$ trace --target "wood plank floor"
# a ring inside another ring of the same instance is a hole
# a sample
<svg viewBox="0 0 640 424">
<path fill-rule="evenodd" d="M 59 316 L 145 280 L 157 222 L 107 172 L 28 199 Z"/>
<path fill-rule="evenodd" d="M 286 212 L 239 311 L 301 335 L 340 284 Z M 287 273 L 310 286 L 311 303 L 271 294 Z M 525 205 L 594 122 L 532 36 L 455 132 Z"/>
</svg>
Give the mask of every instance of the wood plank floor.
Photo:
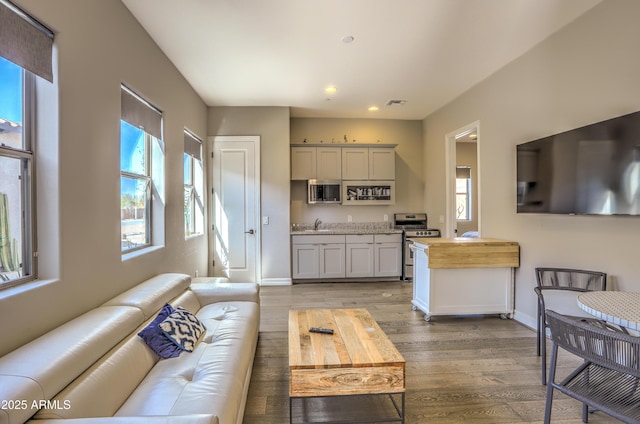
<svg viewBox="0 0 640 424">
<path fill-rule="evenodd" d="M 450 424 L 455 423 L 506 424 L 543 422 L 546 388 L 540 384 L 540 358 L 535 355 L 536 343 L 535 332 L 513 320 L 501 320 L 496 316 L 434 317 L 431 322 L 424 322 L 422 313 L 411 309 L 412 284 L 399 281 L 392 282 L 303 284 L 261 288 L 261 325 L 258 345 L 244 418 L 244 424 L 281 424 L 289 422 L 287 331 L 289 309 L 332 308 L 367 308 L 406 360 L 406 423 Z M 293 405 L 294 422 L 365 417 L 371 419 L 392 416 L 391 402 L 383 397 L 296 400 Z M 581 424 L 581 403 L 555 392 L 552 423 Z M 581 362 L 576 358 L 564 353 L 560 358 L 559 374 L 565 375 Z M 620 422 L 600 412 L 589 416 L 589 422 L 595 424 Z"/>
</svg>

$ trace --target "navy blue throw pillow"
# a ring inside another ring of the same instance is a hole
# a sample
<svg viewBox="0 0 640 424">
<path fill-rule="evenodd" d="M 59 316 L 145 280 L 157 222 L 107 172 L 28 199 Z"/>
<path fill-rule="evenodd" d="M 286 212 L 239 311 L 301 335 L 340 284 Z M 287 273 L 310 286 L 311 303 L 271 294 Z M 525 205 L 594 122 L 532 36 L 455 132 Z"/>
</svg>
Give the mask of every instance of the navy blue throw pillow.
<svg viewBox="0 0 640 424">
<path fill-rule="evenodd" d="M 174 308 L 170 305 L 166 304 L 153 321 L 137 334 L 144 340 L 144 341 L 157 355 L 163 359 L 177 357 L 183 350 L 179 347 L 163 333 L 159 326 L 168 316 L 175 312 Z"/>
</svg>

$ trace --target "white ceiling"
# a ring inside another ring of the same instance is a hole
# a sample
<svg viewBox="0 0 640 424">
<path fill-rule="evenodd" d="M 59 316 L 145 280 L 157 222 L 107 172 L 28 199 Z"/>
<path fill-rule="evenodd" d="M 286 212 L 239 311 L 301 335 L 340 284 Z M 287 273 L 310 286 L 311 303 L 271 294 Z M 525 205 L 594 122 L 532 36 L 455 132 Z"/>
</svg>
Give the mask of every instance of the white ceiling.
<svg viewBox="0 0 640 424">
<path fill-rule="evenodd" d="M 131 12 L 209 106 L 290 106 L 292 117 L 336 117 L 402 119 L 422 119 L 446 104 L 597 4 L 602 0 L 122 0 Z M 391 99 L 408 101 L 403 106 L 384 106 Z M 323 90 L 331 84 L 339 90 L 331 96 Z M 350 44 L 341 43 L 341 37 L 351 35 L 356 39 Z M 366 110 L 371 104 L 380 107 L 376 113 Z"/>
</svg>

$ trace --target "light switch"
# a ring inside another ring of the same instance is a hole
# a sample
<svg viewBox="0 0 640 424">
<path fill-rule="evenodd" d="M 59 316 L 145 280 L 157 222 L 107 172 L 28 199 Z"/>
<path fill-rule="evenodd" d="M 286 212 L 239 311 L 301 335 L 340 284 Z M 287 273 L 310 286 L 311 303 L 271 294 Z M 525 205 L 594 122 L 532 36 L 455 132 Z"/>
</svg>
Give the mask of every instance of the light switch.
<svg viewBox="0 0 640 424">
<path fill-rule="evenodd" d="M 262 220 L 262 224 L 264 225 L 268 225 L 269 223 L 269 216 L 263 216 Z"/>
<path fill-rule="evenodd" d="M 384 222 L 388 222 L 388 215 L 386 214 L 384 214 L 383 217 Z"/>
<path fill-rule="evenodd" d="M 347 216 L 347 221 L 350 222 L 352 222 L 352 216 L 350 215 Z"/>
</svg>

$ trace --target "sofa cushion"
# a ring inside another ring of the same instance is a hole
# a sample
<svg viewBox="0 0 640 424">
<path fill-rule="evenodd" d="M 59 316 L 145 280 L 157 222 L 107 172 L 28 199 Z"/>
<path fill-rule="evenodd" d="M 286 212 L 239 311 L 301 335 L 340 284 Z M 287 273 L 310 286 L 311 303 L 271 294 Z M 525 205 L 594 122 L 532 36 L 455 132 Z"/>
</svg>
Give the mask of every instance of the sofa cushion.
<svg viewBox="0 0 640 424">
<path fill-rule="evenodd" d="M 177 307 L 176 310 L 160 323 L 159 327 L 167 338 L 174 342 L 178 347 L 188 352 L 192 352 L 201 335 L 206 330 L 197 317 L 182 307 Z"/>
<path fill-rule="evenodd" d="M 159 357 L 164 359 L 168 358 L 177 357 L 181 353 L 182 349 L 166 336 L 160 327 L 160 324 L 175 311 L 171 305 L 166 304 L 153 321 L 146 327 L 137 334 L 145 341 L 145 342 Z"/>
<path fill-rule="evenodd" d="M 191 282 L 190 276 L 185 274 L 165 273 L 151 278 L 106 302 L 103 306 L 110 306 L 114 305 L 123 306 L 132 306 L 138 308 L 143 312 L 145 320 L 150 318 L 156 314 L 163 306 L 163 305 L 182 293 L 188 288 Z"/>
<path fill-rule="evenodd" d="M 29 409 L 8 409 L 9 422 L 23 422 L 38 410 L 30 408 L 34 401 L 50 399 L 107 352 L 143 323 L 142 315 L 139 309 L 120 306 L 96 308 L 68 322 L 6 355 L 0 359 L 0 399 L 18 399 L 27 401 Z"/>
<path fill-rule="evenodd" d="M 220 419 L 220 424 L 236 424 L 243 411 L 243 404 L 248 386 L 247 379 L 251 372 L 257 341 L 259 326 L 259 305 L 253 302 L 222 302 L 217 304 L 205 305 L 196 315 L 206 328 L 206 332 L 192 353 L 158 362 L 117 412 L 115 416 L 151 415 L 182 415 L 190 413 L 205 413 L 213 410 Z"/>
</svg>

